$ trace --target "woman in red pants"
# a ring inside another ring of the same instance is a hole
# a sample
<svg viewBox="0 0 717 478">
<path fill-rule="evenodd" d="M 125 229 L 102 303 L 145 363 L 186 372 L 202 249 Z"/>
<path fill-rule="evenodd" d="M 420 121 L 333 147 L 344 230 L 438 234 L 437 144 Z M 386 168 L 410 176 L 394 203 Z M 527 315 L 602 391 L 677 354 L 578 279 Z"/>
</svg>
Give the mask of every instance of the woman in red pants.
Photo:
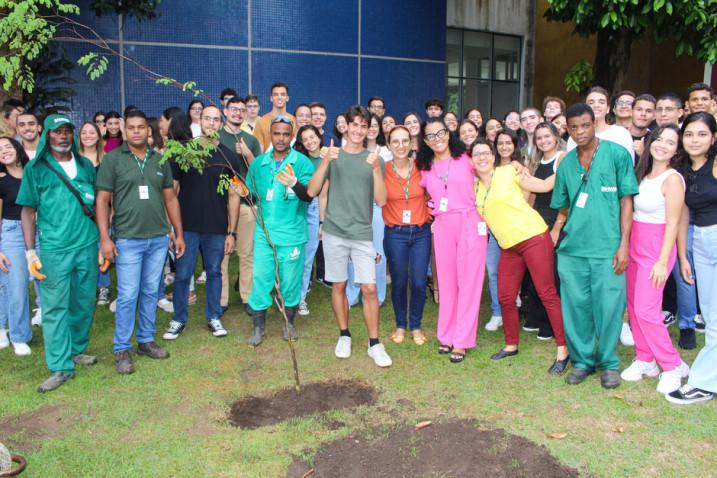
<svg viewBox="0 0 717 478">
<path fill-rule="evenodd" d="M 525 200 L 522 185 L 528 190 L 534 178 L 522 175 L 522 167 L 510 165 L 496 167 L 496 153 L 493 145 L 479 138 L 471 147 L 471 159 L 477 178 L 475 182 L 476 206 L 485 223 L 481 227 L 489 227 L 502 249 L 498 267 L 498 286 L 506 343 L 504 348 L 492 356 L 492 360 L 498 360 L 518 354 L 519 332 L 518 312 L 515 300 L 527 268 L 533 278 L 537 292 L 546 310 L 553 329 L 557 348 L 557 358 L 548 370 L 549 374 L 561 374 L 566 370 L 569 357 L 564 335 L 560 300 L 555 285 L 553 244 L 545 221 Z"/>
</svg>

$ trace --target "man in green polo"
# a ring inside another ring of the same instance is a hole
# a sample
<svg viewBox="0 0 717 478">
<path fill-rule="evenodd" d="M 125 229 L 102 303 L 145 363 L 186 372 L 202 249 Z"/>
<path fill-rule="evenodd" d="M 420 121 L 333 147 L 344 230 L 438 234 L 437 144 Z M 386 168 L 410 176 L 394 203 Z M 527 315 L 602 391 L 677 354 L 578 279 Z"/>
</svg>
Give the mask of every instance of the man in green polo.
<svg viewBox="0 0 717 478">
<path fill-rule="evenodd" d="M 300 299 L 304 264 L 304 246 L 308 239 L 306 215 L 307 207 L 312 198 L 308 195 L 306 187 L 314 172 L 312 161 L 290 147 L 293 134 L 293 125 L 289 118 L 278 116 L 271 121 L 270 129 L 272 150 L 256 158 L 251 164 L 247 177 L 247 185 L 250 193 L 259 204 L 257 222 L 254 234 L 254 255 L 252 287 L 247 309 L 254 322 L 254 333 L 249 339 L 249 345 L 258 346 L 261 342 L 264 334 L 267 309 L 273 304 L 271 295 L 275 282 L 275 265 L 274 252 L 268 241 L 274 245 L 278 262 L 278 270 L 288 323 L 284 328 L 283 339 L 296 340 L 298 335 L 294 325 L 294 320 Z"/>
<path fill-rule="evenodd" d="M 565 236 L 558 249 L 558 271 L 561 282 L 561 298 L 564 324 L 573 370 L 566 380 L 567 384 L 579 384 L 597 369 L 602 370 L 601 385 L 605 388 L 614 388 L 620 385 L 619 364 L 617 346 L 626 304 L 626 285 L 624 272 L 629 259 L 629 239 L 633 215 L 632 195 L 637 194 L 638 188 L 630 154 L 621 146 L 606 140 L 599 140 L 595 134 L 595 121 L 592 109 L 583 102 L 571 106 L 566 113 L 569 133 L 578 146 L 562 160 L 557 172 L 551 207 L 559 210 L 558 224 L 565 224 Z"/>
<path fill-rule="evenodd" d="M 43 305 L 43 332 L 46 360 L 51 376 L 38 387 L 38 392 L 43 393 L 57 388 L 74 376 L 76 364 L 93 365 L 97 358 L 85 354 L 95 305 L 95 292 L 98 270 L 98 234 L 94 219 L 94 194 L 95 168 L 90 161 L 79 154 L 78 143 L 73 136 L 74 128 L 68 117 L 61 115 L 51 115 L 46 118 L 35 158 L 26 166 L 17 201 L 23 207 L 21 215 L 27 262 L 30 270 L 41 269 L 46 278 L 40 282 Z M 39 230 L 41 262 L 35 248 L 35 228 Z"/>
</svg>

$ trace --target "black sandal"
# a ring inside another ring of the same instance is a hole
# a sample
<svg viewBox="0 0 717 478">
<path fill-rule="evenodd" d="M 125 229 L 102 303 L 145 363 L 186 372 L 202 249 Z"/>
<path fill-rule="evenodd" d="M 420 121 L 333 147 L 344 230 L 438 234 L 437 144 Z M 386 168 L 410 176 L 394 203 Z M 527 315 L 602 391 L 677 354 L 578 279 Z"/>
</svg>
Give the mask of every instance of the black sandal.
<svg viewBox="0 0 717 478">
<path fill-rule="evenodd" d="M 462 362 L 465 358 L 466 354 L 465 352 L 452 352 L 449 359 L 451 363 L 458 363 Z"/>
<path fill-rule="evenodd" d="M 438 349 L 438 353 L 441 354 L 448 354 L 452 352 L 453 350 L 453 346 L 443 345 L 445 344 L 440 344 Z"/>
</svg>

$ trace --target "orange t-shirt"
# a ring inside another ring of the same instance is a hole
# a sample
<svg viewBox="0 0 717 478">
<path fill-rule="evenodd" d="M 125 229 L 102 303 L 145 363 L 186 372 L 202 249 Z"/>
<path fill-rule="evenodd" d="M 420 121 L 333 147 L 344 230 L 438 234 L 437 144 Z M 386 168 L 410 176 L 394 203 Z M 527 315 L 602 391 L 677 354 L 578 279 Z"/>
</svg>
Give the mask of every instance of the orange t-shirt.
<svg viewBox="0 0 717 478">
<path fill-rule="evenodd" d="M 387 202 L 382 211 L 384 222 L 387 226 L 391 227 L 403 225 L 422 225 L 428 223 L 430 219 L 425 190 L 420 184 L 421 178 L 421 174 L 415 164 L 412 164 L 410 182 L 408 180 L 398 176 L 394 170 L 392 162 L 387 163 L 385 173 L 385 183 L 387 191 Z M 403 214 L 404 210 L 411 210 L 410 223 L 403 223 Z M 406 199 L 405 189 L 408 184 L 409 192 L 408 202 Z"/>
</svg>

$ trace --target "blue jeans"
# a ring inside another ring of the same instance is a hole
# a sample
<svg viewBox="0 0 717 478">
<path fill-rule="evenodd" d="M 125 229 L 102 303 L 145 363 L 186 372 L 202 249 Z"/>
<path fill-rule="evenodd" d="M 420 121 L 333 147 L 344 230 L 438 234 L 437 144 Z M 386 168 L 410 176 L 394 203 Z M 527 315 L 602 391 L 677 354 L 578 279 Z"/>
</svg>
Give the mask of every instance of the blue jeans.
<svg viewBox="0 0 717 478">
<path fill-rule="evenodd" d="M 380 258 L 379 262 L 376 266 L 376 284 L 378 296 L 378 301 L 380 305 L 384 303 L 386 296 L 386 287 L 387 283 L 386 272 L 386 259 L 384 251 L 384 224 L 382 214 L 382 209 L 374 203 L 373 210 L 372 228 L 373 238 L 373 246 Z M 358 303 L 360 291 L 360 286 L 354 283 L 353 265 L 349 261 L 348 270 L 348 278 L 346 292 L 349 304 L 354 305 Z"/>
<path fill-rule="evenodd" d="M 314 259 L 319 243 L 318 235 L 319 233 L 319 200 L 316 198 L 309 203 L 307 210 L 308 241 L 304 247 L 304 266 L 301 289 L 301 301 L 305 301 L 311 279 L 311 273 Z"/>
<path fill-rule="evenodd" d="M 205 316 L 207 321 L 219 319 L 222 314 L 220 302 L 222 281 L 221 274 L 221 265 L 224 255 L 224 248 L 225 236 L 221 234 L 208 234 L 185 231 L 184 236 L 186 246 L 184 255 L 176 261 L 176 269 L 173 293 L 174 320 L 186 324 L 188 317 L 188 304 L 189 286 L 195 270 L 198 251 L 201 245 L 206 277 L 205 287 L 206 295 Z"/>
<path fill-rule="evenodd" d="M 501 306 L 500 305 L 498 295 L 498 265 L 501 253 L 501 249 L 492 233 L 489 233 L 486 262 L 486 267 L 488 278 L 488 282 L 491 299 L 491 305 L 492 315 L 498 317 L 502 316 Z"/>
<path fill-rule="evenodd" d="M 695 324 L 694 319 L 697 313 L 697 292 L 696 285 L 685 282 L 681 275 L 679 261 L 676 261 L 672 272 L 676 287 L 676 295 L 678 318 L 678 325 L 680 329 L 695 329 Z M 695 270 L 695 266 L 692 252 L 693 244 L 694 227 L 691 223 L 688 227 L 687 246 L 687 257 L 693 271 Z"/>
<path fill-rule="evenodd" d="M 412 331 L 420 329 L 426 297 L 426 267 L 430 263 L 431 247 L 431 238 L 430 223 L 422 226 L 405 226 L 385 227 L 384 244 L 388 265 L 392 280 L 391 296 L 397 328 L 407 329 L 407 308 L 408 304 L 407 289 L 407 284 L 410 280 L 410 297 L 409 324 Z"/>
<path fill-rule="evenodd" d="M 109 268 L 104 272 L 100 271 L 98 272 L 97 287 L 100 288 L 109 288 L 110 284 L 110 275 Z M 98 242 L 98 249 L 100 245 L 98 240 Z"/>
<path fill-rule="evenodd" d="M 141 344 L 154 341 L 158 293 L 156 285 L 161 276 L 168 247 L 168 235 L 161 235 L 146 239 L 119 239 L 115 241 L 118 253 L 116 261 L 117 288 L 118 292 L 115 317 L 114 352 L 132 349 L 131 340 L 134 329 L 136 312 L 140 312 L 137 330 L 137 343 Z"/>
<path fill-rule="evenodd" d="M 717 393 L 717 336 L 717 226 L 710 227 L 694 227 L 693 254 L 696 280 L 699 285 L 699 300 L 702 315 L 705 321 L 705 344 L 692 365 L 688 382 L 691 386 L 712 392 Z"/>
<path fill-rule="evenodd" d="M 7 273 L 0 271 L 0 328 L 6 328 L 9 324 L 9 334 L 11 342 L 20 343 L 27 343 L 31 341 L 32 335 L 30 320 L 28 285 L 29 275 L 25 255 L 25 249 L 20 220 L 2 219 L 2 241 L 0 249 L 7 257 L 10 263 Z"/>
</svg>

